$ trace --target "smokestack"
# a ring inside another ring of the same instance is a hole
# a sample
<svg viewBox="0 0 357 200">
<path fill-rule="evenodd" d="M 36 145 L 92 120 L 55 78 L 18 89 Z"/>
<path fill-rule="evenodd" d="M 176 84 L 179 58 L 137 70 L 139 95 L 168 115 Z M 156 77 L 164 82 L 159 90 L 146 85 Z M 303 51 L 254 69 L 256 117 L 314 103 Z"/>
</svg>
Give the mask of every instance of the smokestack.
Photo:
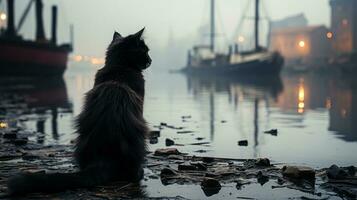
<svg viewBox="0 0 357 200">
<path fill-rule="evenodd" d="M 52 6 L 52 32 L 51 43 L 55 45 L 57 44 L 57 12 L 58 14 L 57 10 L 57 6 Z"/>
<path fill-rule="evenodd" d="M 14 21 L 15 21 L 14 17 L 15 19 L 14 2 L 16 0 L 7 0 L 7 7 L 8 17 L 7 26 L 6 35 L 11 36 L 15 36 L 16 34 Z"/>
<path fill-rule="evenodd" d="M 36 40 L 39 41 L 44 41 L 46 40 L 44 28 L 43 19 L 43 5 L 42 0 L 36 0 Z"/>
</svg>

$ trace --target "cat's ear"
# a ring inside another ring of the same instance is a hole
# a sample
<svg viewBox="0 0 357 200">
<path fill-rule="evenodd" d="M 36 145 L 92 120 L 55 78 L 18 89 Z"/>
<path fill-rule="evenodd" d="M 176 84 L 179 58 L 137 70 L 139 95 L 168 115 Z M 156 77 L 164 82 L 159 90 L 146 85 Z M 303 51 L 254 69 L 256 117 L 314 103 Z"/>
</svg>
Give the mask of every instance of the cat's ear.
<svg viewBox="0 0 357 200">
<path fill-rule="evenodd" d="M 145 27 L 139 31 L 138 32 L 134 34 L 134 37 L 138 40 L 140 40 L 145 29 Z"/>
<path fill-rule="evenodd" d="M 113 35 L 113 41 L 117 40 L 121 40 L 124 38 L 120 35 L 122 34 L 119 34 L 119 33 L 115 31 Z"/>
</svg>

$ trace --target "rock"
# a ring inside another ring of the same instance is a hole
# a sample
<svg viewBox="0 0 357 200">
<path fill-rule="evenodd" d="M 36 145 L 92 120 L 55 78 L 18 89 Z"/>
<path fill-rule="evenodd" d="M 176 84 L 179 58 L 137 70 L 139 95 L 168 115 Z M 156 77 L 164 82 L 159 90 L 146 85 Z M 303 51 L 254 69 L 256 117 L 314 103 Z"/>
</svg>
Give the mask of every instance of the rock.
<svg viewBox="0 0 357 200">
<path fill-rule="evenodd" d="M 26 154 L 22 156 L 22 159 L 25 160 L 34 161 L 32 160 L 40 159 L 40 156 L 39 155 L 31 154 Z"/>
<path fill-rule="evenodd" d="M 167 123 L 162 122 L 161 121 L 160 126 L 167 126 Z"/>
<path fill-rule="evenodd" d="M 206 178 L 208 177 L 204 178 L 202 182 L 201 181 L 201 186 L 205 188 L 215 188 L 219 187 L 220 189 L 221 185 L 218 180 L 217 180 L 213 178 Z"/>
<path fill-rule="evenodd" d="M 196 163 L 190 163 L 195 166 L 196 166 L 198 170 L 202 171 L 206 171 L 207 170 L 207 166 L 203 163 L 200 162 Z"/>
<path fill-rule="evenodd" d="M 5 133 L 3 136 L 3 138 L 8 139 L 16 139 L 17 138 L 17 134 L 12 132 L 8 132 L 10 133 Z"/>
<path fill-rule="evenodd" d="M 173 176 L 177 174 L 176 171 L 172 170 L 174 169 L 169 168 L 165 168 L 161 170 L 160 176 L 162 177 Z"/>
<path fill-rule="evenodd" d="M 183 156 L 179 155 L 170 155 L 166 158 L 173 160 L 183 160 Z"/>
<path fill-rule="evenodd" d="M 215 161 L 215 159 L 211 157 L 203 157 L 202 160 L 204 163 L 211 163 Z"/>
<path fill-rule="evenodd" d="M 270 160 L 267 158 L 260 158 L 256 160 L 255 163 L 256 166 L 268 167 L 272 165 L 270 165 Z"/>
<path fill-rule="evenodd" d="M 309 179 L 307 180 L 315 179 L 315 170 L 309 167 L 301 166 L 284 166 L 282 169 L 282 171 L 283 175 L 290 178 L 303 179 Z"/>
<path fill-rule="evenodd" d="M 154 138 L 150 138 L 149 141 L 150 144 L 157 144 L 158 142 L 158 138 L 156 137 L 152 137 Z"/>
<path fill-rule="evenodd" d="M 166 146 L 172 146 L 176 143 L 174 141 L 168 138 L 166 138 L 165 142 Z"/>
<path fill-rule="evenodd" d="M 219 193 L 220 189 L 221 189 L 221 185 L 218 180 L 217 180 L 213 178 L 206 178 L 208 177 L 204 178 L 202 182 L 201 183 L 201 187 L 204 192 L 207 197 L 208 195 L 208 197 L 213 195 Z"/>
<path fill-rule="evenodd" d="M 242 141 L 238 141 L 238 145 L 241 146 L 248 146 L 248 141 L 246 140 L 240 140 Z"/>
<path fill-rule="evenodd" d="M 279 185 L 283 185 L 285 182 L 286 181 L 282 178 L 280 176 L 277 180 L 277 182 Z"/>
<path fill-rule="evenodd" d="M 206 139 L 202 137 L 196 137 L 198 138 L 194 138 L 199 141 Z"/>
<path fill-rule="evenodd" d="M 192 170 L 197 170 L 197 167 L 193 165 L 183 164 L 182 165 L 178 165 L 178 169 L 179 171 Z"/>
<path fill-rule="evenodd" d="M 177 131 L 177 134 L 186 134 L 193 133 L 195 131 Z"/>
<path fill-rule="evenodd" d="M 347 170 L 350 176 L 355 176 L 356 172 L 356 168 L 354 166 L 351 166 L 347 167 Z"/>
<path fill-rule="evenodd" d="M 160 137 L 160 131 L 156 130 L 152 131 L 150 131 L 149 134 L 149 138 L 155 138 Z"/>
<path fill-rule="evenodd" d="M 276 129 L 272 129 L 268 131 L 266 131 L 263 133 L 274 135 L 272 136 L 277 136 L 278 132 L 278 130 Z"/>
<path fill-rule="evenodd" d="M 7 161 L 16 159 L 21 157 L 21 154 L 17 153 L 0 153 L 0 161 Z"/>
<path fill-rule="evenodd" d="M 180 155 L 181 153 L 175 148 L 166 148 L 162 149 L 159 149 L 155 150 L 154 155 L 157 156 L 161 156 L 176 155 Z"/>
<path fill-rule="evenodd" d="M 262 185 L 263 185 L 269 181 L 269 176 L 268 176 L 261 171 L 259 171 L 257 175 L 257 182 L 261 184 Z"/>
<path fill-rule="evenodd" d="M 13 145 L 14 144 L 18 146 L 25 145 L 28 143 L 28 139 L 26 138 L 22 138 L 20 139 L 16 139 L 13 141 Z"/>
<path fill-rule="evenodd" d="M 343 179 L 347 177 L 348 175 L 348 174 L 345 170 L 341 168 L 336 165 L 332 165 L 328 170 L 327 168 L 327 174 L 328 178 L 333 179 Z"/>
</svg>

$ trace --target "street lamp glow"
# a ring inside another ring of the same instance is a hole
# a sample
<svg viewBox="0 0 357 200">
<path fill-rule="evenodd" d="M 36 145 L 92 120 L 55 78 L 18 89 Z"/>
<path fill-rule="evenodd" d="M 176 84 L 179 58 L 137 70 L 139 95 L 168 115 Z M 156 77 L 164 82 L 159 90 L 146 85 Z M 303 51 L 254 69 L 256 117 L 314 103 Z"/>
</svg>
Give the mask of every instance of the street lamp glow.
<svg viewBox="0 0 357 200">
<path fill-rule="evenodd" d="M 328 39 L 332 39 L 333 35 L 333 33 L 332 32 L 328 32 L 326 35 Z"/>
<path fill-rule="evenodd" d="M 245 40 L 246 39 L 242 36 L 239 36 L 238 38 L 238 42 L 243 43 Z"/>
<path fill-rule="evenodd" d="M 298 43 L 299 47 L 304 48 L 306 44 L 305 45 L 305 41 L 304 42 L 303 40 L 299 41 L 299 45 Z"/>
<path fill-rule="evenodd" d="M 7 19 L 7 15 L 4 13 L 0 13 L 0 19 L 1 21 L 5 21 Z"/>
</svg>

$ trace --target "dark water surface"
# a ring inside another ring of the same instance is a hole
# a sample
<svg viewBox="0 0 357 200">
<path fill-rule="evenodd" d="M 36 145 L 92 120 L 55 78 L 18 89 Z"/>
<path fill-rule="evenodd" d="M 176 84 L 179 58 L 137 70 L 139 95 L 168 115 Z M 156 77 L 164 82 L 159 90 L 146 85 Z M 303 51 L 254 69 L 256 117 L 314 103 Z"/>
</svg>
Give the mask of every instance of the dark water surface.
<svg viewBox="0 0 357 200">
<path fill-rule="evenodd" d="M 276 162 L 308 165 L 314 167 L 327 167 L 332 164 L 345 165 L 357 165 L 357 81 L 338 76 L 309 74 L 289 75 L 282 75 L 281 79 L 267 80 L 224 79 L 215 77 L 189 77 L 182 74 L 159 73 L 150 71 L 145 73 L 146 79 L 145 117 L 152 128 L 163 123 L 182 129 L 164 128 L 157 144 L 150 144 L 150 151 L 165 146 L 165 138 L 173 139 L 175 143 L 184 145 L 176 147 L 181 151 L 202 156 L 212 156 L 232 158 L 250 158 L 267 157 Z M 47 133 L 44 143 L 49 144 L 55 143 L 59 144 L 68 143 L 75 138 L 72 123 L 73 117 L 80 112 L 84 93 L 92 87 L 95 70 L 69 69 L 66 74 L 63 83 L 58 83 L 41 90 L 33 89 L 27 97 L 30 102 L 40 101 L 34 107 L 40 107 L 44 105 L 52 108 L 38 113 L 34 119 L 23 123 L 31 129 Z M 265 134 L 265 130 L 278 129 L 278 135 Z M 239 140 L 248 140 L 248 146 L 238 146 Z M 190 145 L 198 142 L 206 143 L 202 145 Z M 54 109 L 57 105 L 62 108 Z"/>
</svg>

